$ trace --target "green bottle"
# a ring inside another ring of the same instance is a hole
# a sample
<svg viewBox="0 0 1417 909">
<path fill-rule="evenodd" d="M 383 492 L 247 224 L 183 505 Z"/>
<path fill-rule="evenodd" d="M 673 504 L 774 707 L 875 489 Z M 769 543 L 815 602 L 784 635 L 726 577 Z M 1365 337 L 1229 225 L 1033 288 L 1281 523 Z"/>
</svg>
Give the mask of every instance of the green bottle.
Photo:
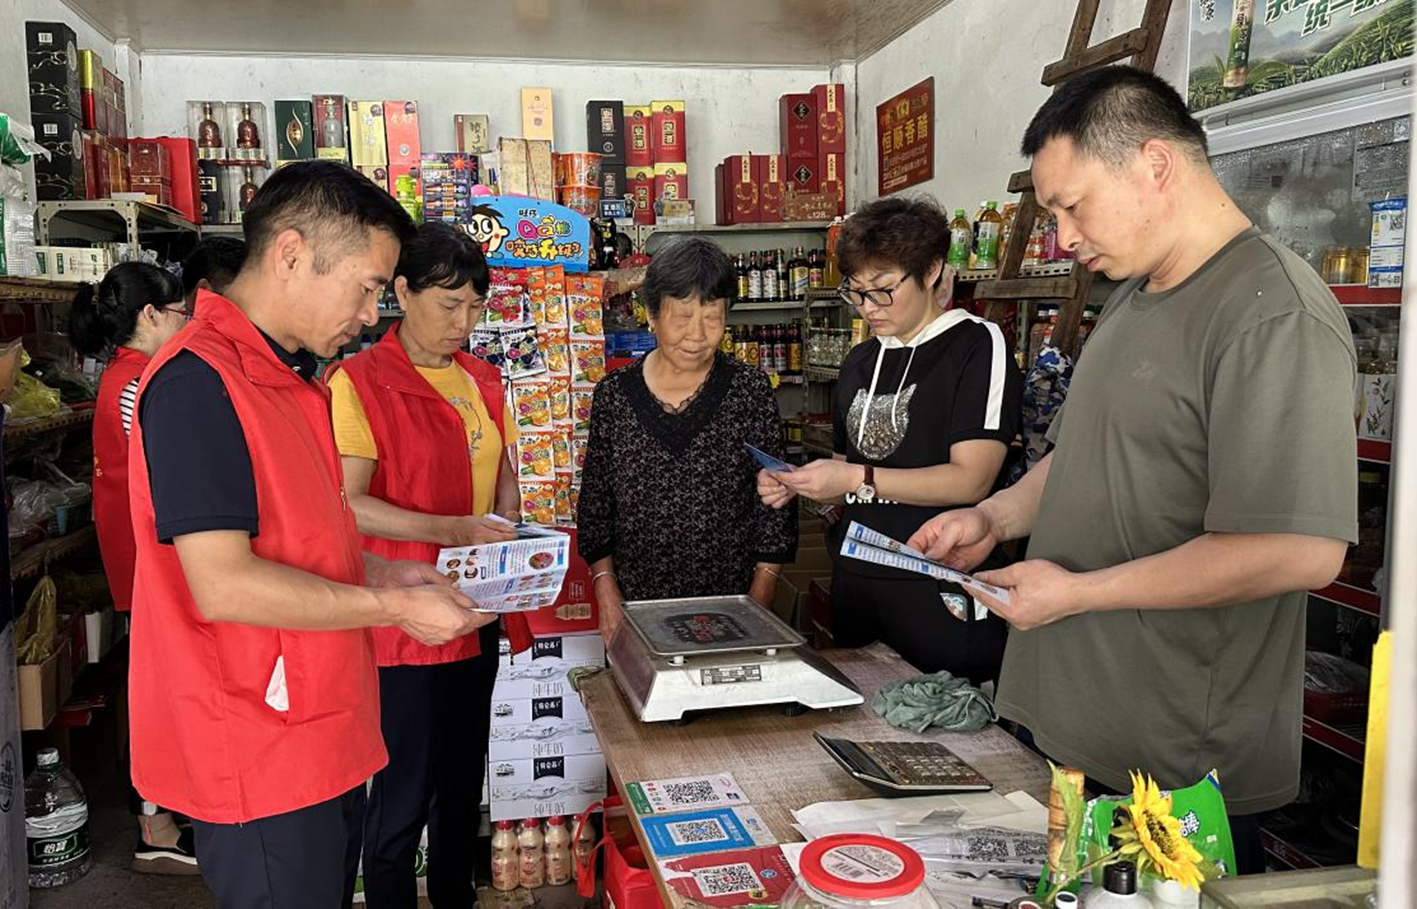
<svg viewBox="0 0 1417 909">
<path fill-rule="evenodd" d="M 970 222 L 966 216 L 965 210 L 956 208 L 954 220 L 950 224 L 950 241 L 947 262 L 959 272 L 968 269 L 973 241 L 973 233 Z"/>
</svg>

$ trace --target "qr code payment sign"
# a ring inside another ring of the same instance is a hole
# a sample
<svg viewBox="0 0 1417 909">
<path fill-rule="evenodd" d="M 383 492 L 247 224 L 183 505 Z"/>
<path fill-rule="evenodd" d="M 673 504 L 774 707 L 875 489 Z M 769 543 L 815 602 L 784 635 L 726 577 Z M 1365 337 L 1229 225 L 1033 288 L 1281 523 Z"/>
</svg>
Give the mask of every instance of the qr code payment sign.
<svg viewBox="0 0 1417 909">
<path fill-rule="evenodd" d="M 663 784 L 662 791 L 666 799 L 675 806 L 692 806 L 711 803 L 717 800 L 717 794 L 711 781 L 704 779 L 693 779 L 681 781 L 671 781 Z"/>
<path fill-rule="evenodd" d="M 692 872 L 695 881 L 704 897 L 718 897 L 742 894 L 766 894 L 766 889 L 751 865 L 745 862 L 741 862 L 699 869 Z"/>
<path fill-rule="evenodd" d="M 697 819 L 690 821 L 670 822 L 666 824 L 666 829 L 671 840 L 676 846 L 699 845 L 729 841 L 732 837 L 722 823 L 715 819 Z"/>
</svg>

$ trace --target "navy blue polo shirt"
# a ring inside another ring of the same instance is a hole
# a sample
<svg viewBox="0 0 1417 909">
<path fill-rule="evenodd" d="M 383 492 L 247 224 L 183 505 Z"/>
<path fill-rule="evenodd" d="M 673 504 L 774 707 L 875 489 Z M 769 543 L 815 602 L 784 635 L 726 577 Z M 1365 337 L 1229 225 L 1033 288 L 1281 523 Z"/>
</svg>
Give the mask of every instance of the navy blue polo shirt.
<svg viewBox="0 0 1417 909">
<path fill-rule="evenodd" d="M 142 429 L 159 542 L 169 544 L 178 536 L 216 530 L 242 530 L 254 537 L 259 533 L 259 516 L 252 463 L 241 424 L 218 372 L 192 351 L 182 351 L 162 366 L 151 378 L 139 403 L 139 420 Z M 318 365 L 316 358 L 307 351 L 288 352 L 263 332 L 262 336 L 279 360 L 307 381 L 313 381 Z"/>
</svg>

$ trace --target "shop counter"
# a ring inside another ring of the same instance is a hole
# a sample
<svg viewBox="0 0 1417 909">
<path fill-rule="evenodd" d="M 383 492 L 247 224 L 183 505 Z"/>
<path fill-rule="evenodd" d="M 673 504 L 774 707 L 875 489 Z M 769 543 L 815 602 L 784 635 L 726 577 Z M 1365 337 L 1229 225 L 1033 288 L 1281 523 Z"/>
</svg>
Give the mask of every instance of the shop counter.
<svg viewBox="0 0 1417 909">
<path fill-rule="evenodd" d="M 788 716 L 782 706 L 742 708 L 698 715 L 686 723 L 641 723 L 607 670 L 585 680 L 580 688 L 616 788 L 623 793 L 628 783 L 725 772 L 732 773 L 750 802 L 781 843 L 803 839 L 793 827 L 793 811 L 818 802 L 873 798 L 876 794 L 846 774 L 815 740 L 812 733 L 855 740 L 940 741 L 989 779 L 1001 795 L 1021 789 L 1046 806 L 1051 778 L 1045 761 L 997 725 L 975 733 L 948 733 L 934 730 L 922 735 L 891 727 L 870 709 L 871 696 L 883 685 L 920 674 L 884 644 L 859 649 L 822 651 L 822 655 L 848 676 L 862 690 L 867 702 L 855 707 Z M 651 860 L 666 906 L 683 904 L 666 889 Z M 629 813 L 642 846 L 647 845 L 640 819 Z"/>
</svg>

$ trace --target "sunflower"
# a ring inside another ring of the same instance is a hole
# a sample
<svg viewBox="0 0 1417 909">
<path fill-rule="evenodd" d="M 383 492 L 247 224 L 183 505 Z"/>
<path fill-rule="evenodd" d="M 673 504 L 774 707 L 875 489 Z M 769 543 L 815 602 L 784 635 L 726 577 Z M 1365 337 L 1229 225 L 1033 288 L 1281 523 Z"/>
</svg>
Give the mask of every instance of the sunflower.
<svg viewBox="0 0 1417 909">
<path fill-rule="evenodd" d="M 1139 873 L 1149 871 L 1156 876 L 1180 882 L 1185 888 L 1198 889 L 1204 877 L 1198 865 L 1204 859 L 1182 834 L 1180 821 L 1171 815 L 1172 803 L 1170 796 L 1163 797 L 1153 778 L 1131 773 L 1134 790 L 1132 803 L 1116 813 L 1118 818 L 1112 833 L 1120 842 L 1120 858 L 1135 860 Z"/>
</svg>

